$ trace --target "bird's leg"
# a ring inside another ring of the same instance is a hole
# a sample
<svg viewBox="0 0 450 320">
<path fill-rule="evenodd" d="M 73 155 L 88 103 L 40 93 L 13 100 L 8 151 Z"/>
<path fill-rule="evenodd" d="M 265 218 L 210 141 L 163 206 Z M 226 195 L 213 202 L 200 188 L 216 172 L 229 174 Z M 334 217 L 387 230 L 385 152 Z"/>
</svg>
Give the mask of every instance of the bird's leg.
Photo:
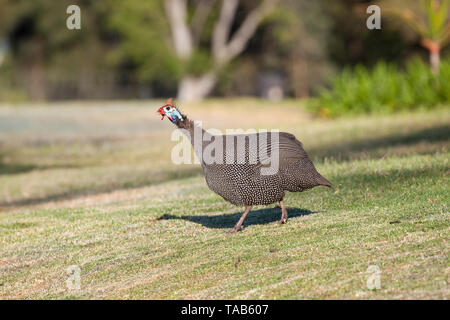
<svg viewBox="0 0 450 320">
<path fill-rule="evenodd" d="M 288 220 L 288 215 L 286 207 L 284 206 L 284 202 L 282 201 L 280 201 L 280 204 L 282 213 L 281 220 L 278 222 L 281 224 L 283 224 L 287 222 Z"/>
<path fill-rule="evenodd" d="M 247 206 L 246 205 L 245 210 L 241 217 L 234 227 L 229 232 L 229 233 L 233 233 L 243 230 L 242 225 L 246 217 L 250 211 L 252 207 L 253 206 Z"/>
</svg>

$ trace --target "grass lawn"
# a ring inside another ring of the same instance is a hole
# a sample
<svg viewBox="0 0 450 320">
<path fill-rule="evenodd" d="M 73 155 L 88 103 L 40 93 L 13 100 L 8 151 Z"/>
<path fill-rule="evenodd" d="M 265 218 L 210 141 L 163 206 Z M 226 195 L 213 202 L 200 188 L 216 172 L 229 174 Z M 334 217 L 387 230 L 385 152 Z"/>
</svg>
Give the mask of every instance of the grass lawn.
<svg viewBox="0 0 450 320">
<path fill-rule="evenodd" d="M 290 207 L 288 224 L 278 225 L 281 210 L 276 205 L 254 208 L 244 224 L 244 231 L 233 235 L 226 233 L 240 217 L 242 209 L 229 204 L 208 189 L 198 165 L 173 165 L 170 159 L 171 149 L 177 143 L 170 140 L 173 126 L 154 112 L 163 102 L 99 102 L 0 107 L 0 299 L 55 299 L 73 298 L 92 299 L 231 299 L 337 299 L 449 299 L 450 248 L 449 181 L 450 112 L 448 108 L 404 114 L 331 120 L 314 119 L 292 100 L 272 107 L 270 103 L 244 99 L 231 101 L 211 100 L 196 106 L 186 105 L 181 109 L 194 119 L 201 119 L 205 128 L 275 128 L 293 133 L 301 141 L 320 172 L 334 184 L 335 189 L 321 187 L 302 193 L 288 193 L 284 202 Z M 80 268 L 81 289 L 73 291 L 67 287 L 68 269 L 72 264 Z M 381 289 L 369 290 L 366 283 L 373 274 L 367 271 L 369 266 L 378 266 Z"/>
</svg>

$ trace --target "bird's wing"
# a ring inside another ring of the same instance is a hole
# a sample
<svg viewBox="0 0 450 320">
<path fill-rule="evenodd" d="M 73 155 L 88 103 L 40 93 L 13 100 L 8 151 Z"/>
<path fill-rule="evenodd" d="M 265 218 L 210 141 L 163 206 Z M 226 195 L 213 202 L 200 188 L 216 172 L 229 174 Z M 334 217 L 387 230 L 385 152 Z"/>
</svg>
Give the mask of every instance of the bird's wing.
<svg viewBox="0 0 450 320">
<path fill-rule="evenodd" d="M 279 145 L 280 159 L 288 159 L 299 160 L 308 158 L 307 154 L 303 147 L 302 143 L 296 139 L 294 135 L 282 131 L 279 135 L 280 136 L 279 141 Z"/>
<path fill-rule="evenodd" d="M 302 143 L 296 139 L 294 135 L 284 132 L 280 132 L 278 135 L 278 139 L 272 139 L 272 136 L 268 136 L 266 145 L 259 144 L 259 155 L 258 159 L 260 163 L 265 163 L 271 156 L 273 151 L 276 150 L 279 152 L 279 160 L 283 159 L 287 161 L 296 161 L 309 158 L 307 154 L 303 148 Z"/>
<path fill-rule="evenodd" d="M 243 155 L 242 151 L 236 149 L 238 145 L 236 142 L 238 138 L 245 138 L 245 150 L 246 158 L 256 159 L 256 163 L 252 162 L 255 169 L 268 165 L 272 161 L 273 153 L 274 151 L 278 153 L 273 156 L 278 156 L 280 161 L 296 162 L 303 159 L 307 159 L 308 157 L 300 141 L 297 140 L 294 135 L 284 132 L 269 132 L 262 134 L 262 133 L 243 135 L 231 135 L 226 137 L 235 139 L 234 144 L 230 145 L 224 140 L 224 155 L 229 152 L 234 153 L 236 157 L 238 154 Z M 251 146 L 250 140 L 258 144 Z"/>
<path fill-rule="evenodd" d="M 267 140 L 267 144 L 263 144 L 259 143 L 258 146 L 257 164 L 253 167 L 254 171 L 259 173 L 259 169 L 262 167 L 270 167 L 273 160 L 272 156 L 278 156 L 279 164 L 296 163 L 305 159 L 309 159 L 307 154 L 303 148 L 302 143 L 296 139 L 294 135 L 284 132 L 278 133 L 278 138 L 272 139 L 271 132 L 268 136 Z M 278 155 L 272 153 L 274 152 L 278 152 Z"/>
</svg>

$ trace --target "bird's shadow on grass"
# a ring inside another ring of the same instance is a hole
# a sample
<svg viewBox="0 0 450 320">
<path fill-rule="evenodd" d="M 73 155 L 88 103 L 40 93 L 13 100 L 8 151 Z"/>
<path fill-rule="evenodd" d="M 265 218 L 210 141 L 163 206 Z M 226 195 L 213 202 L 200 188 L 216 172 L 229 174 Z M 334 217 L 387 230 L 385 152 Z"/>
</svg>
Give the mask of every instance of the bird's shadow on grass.
<svg viewBox="0 0 450 320">
<path fill-rule="evenodd" d="M 200 224 L 208 228 L 218 229 L 225 228 L 232 228 L 242 215 L 243 211 L 231 214 L 211 215 L 178 216 L 169 214 L 164 214 L 156 220 L 163 220 L 180 219 Z M 281 220 L 281 210 L 279 206 L 274 208 L 267 208 L 250 211 L 243 225 L 245 226 L 266 224 Z M 288 214 L 289 218 L 295 218 L 295 217 L 308 215 L 316 212 L 300 208 L 288 208 Z"/>
</svg>

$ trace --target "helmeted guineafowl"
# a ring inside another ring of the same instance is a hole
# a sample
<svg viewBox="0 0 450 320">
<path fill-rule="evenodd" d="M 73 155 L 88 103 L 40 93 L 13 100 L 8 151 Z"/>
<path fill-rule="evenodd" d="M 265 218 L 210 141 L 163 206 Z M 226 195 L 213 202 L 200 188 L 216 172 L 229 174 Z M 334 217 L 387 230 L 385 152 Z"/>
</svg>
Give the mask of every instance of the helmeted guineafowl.
<svg viewBox="0 0 450 320">
<path fill-rule="evenodd" d="M 250 211 L 253 205 L 266 205 L 279 202 L 282 212 L 280 223 L 286 223 L 288 219 L 288 214 L 283 202 L 285 191 L 300 192 L 320 185 L 331 187 L 331 183 L 318 173 L 301 144 L 292 134 L 284 132 L 253 133 L 240 135 L 213 135 L 200 128 L 177 109 L 172 103 L 171 98 L 158 111 L 164 119 L 164 115 L 187 135 L 194 147 L 195 153 L 200 160 L 207 184 L 210 189 L 234 205 L 245 205 L 245 211 L 234 227 L 230 232 L 241 231 L 243 222 Z M 207 158 L 201 151 L 208 150 L 212 160 Z M 200 139 L 194 137 L 196 133 L 201 135 Z M 272 164 L 276 162 L 276 167 Z"/>
</svg>

